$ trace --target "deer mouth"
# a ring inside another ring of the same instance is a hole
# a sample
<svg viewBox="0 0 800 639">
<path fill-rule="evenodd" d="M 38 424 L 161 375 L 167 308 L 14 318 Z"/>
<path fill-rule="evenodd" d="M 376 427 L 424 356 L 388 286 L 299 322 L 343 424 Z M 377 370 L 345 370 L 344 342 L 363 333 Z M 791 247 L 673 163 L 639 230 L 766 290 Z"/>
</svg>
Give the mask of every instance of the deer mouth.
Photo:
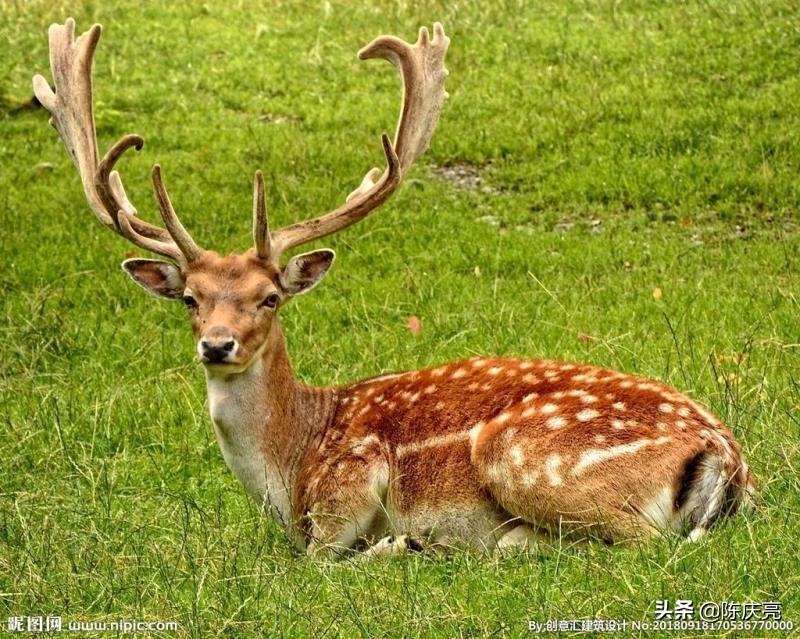
<svg viewBox="0 0 800 639">
<path fill-rule="evenodd" d="M 213 361 L 201 356 L 197 358 L 209 375 L 218 376 L 226 376 L 237 375 L 246 372 L 256 361 L 260 359 L 261 350 L 252 357 L 244 360 L 238 358 L 233 360 Z"/>
<path fill-rule="evenodd" d="M 217 377 L 227 377 L 242 374 L 250 367 L 251 362 L 219 362 L 215 363 L 211 362 L 200 361 L 202 363 L 207 375 Z"/>
</svg>

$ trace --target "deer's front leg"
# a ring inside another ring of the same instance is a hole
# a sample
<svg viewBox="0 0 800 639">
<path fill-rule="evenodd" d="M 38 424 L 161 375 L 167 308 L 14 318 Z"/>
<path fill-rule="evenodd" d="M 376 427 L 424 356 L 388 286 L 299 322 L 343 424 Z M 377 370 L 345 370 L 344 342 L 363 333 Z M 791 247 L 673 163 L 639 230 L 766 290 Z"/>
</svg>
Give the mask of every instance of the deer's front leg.
<svg viewBox="0 0 800 639">
<path fill-rule="evenodd" d="M 350 552 L 359 539 L 367 535 L 385 534 L 385 510 L 384 501 L 388 487 L 389 465 L 378 446 L 371 446 L 366 450 L 363 443 L 356 443 L 347 454 L 341 455 L 330 463 L 321 466 L 319 471 L 309 479 L 309 507 L 307 515 L 311 523 L 311 540 L 308 545 L 308 555 L 342 556 Z"/>
<path fill-rule="evenodd" d="M 416 538 L 406 535 L 390 535 L 381 539 L 366 549 L 362 557 L 366 559 L 404 554 L 411 552 L 421 552 L 425 549 L 422 543 Z"/>
</svg>

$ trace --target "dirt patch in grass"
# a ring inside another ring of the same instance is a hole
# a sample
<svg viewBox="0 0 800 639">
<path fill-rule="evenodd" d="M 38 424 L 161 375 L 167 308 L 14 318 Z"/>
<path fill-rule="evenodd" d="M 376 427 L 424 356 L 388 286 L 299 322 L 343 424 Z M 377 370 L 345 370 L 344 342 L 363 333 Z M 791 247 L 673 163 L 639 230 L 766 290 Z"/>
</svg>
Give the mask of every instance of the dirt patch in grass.
<svg viewBox="0 0 800 639">
<path fill-rule="evenodd" d="M 460 161 L 449 164 L 431 167 L 430 172 L 433 177 L 440 180 L 448 183 L 460 189 L 474 190 L 478 190 L 484 193 L 498 193 L 499 191 L 496 187 L 486 184 L 484 177 L 482 174 L 486 167 L 480 167 L 465 161 Z"/>
<path fill-rule="evenodd" d="M 432 167 L 431 172 L 434 177 L 441 180 L 463 189 L 476 189 L 482 187 L 483 179 L 477 166 L 464 162 L 460 163 Z"/>
</svg>

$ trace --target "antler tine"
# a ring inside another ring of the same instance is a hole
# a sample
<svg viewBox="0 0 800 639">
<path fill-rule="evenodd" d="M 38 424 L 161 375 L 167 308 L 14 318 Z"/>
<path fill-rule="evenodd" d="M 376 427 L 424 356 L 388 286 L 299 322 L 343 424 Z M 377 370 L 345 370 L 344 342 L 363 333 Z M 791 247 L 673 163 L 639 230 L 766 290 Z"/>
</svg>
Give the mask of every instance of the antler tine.
<svg viewBox="0 0 800 639">
<path fill-rule="evenodd" d="M 420 27 L 418 39 L 414 46 L 394 36 L 381 36 L 365 47 L 358 54 L 360 59 L 385 58 L 397 67 L 403 80 L 403 94 L 402 107 L 396 131 L 394 144 L 403 172 L 426 150 L 439 119 L 443 103 L 447 96 L 443 85 L 448 73 L 444 66 L 444 59 L 450 40 L 445 34 L 441 23 L 435 22 L 434 27 L 434 36 L 432 41 L 426 27 Z"/>
<path fill-rule="evenodd" d="M 253 235 L 256 252 L 259 258 L 266 260 L 270 259 L 272 251 L 268 221 L 263 174 L 260 170 L 257 170 L 254 177 L 253 204 Z"/>
<path fill-rule="evenodd" d="M 164 242 L 143 236 L 136 232 L 132 226 L 132 221 L 136 219 L 124 210 L 120 209 L 117 214 L 117 218 L 121 235 L 140 248 L 161 255 L 180 263 L 184 258 L 182 252 L 174 242 Z"/>
<path fill-rule="evenodd" d="M 161 168 L 157 163 L 152 170 L 152 183 L 162 219 L 168 230 L 187 262 L 192 262 L 199 256 L 201 250 L 181 223 L 173 207 L 161 177 Z"/>
<path fill-rule="evenodd" d="M 92 66 L 94 54 L 102 32 L 100 24 L 96 24 L 76 39 L 74 19 L 70 18 L 62 25 L 54 24 L 49 28 L 50 60 L 55 92 L 41 74 L 33 77 L 33 86 L 36 97 L 51 114 L 50 122 L 58 132 L 79 174 L 88 203 L 100 222 L 139 247 L 173 259 L 182 259 L 183 253 L 173 239 L 169 231 L 137 218 L 135 208 L 127 197 L 119 173 L 112 169 L 120 157 L 130 148 L 142 149 L 143 139 L 137 135 L 126 135 L 114 144 L 99 162 L 93 108 Z"/>
<path fill-rule="evenodd" d="M 113 169 L 119 158 L 130 148 L 135 148 L 138 152 L 143 147 L 144 141 L 141 136 L 134 134 L 127 134 L 118 140 L 108 151 L 98 165 L 95 175 L 94 184 L 98 195 L 113 220 L 115 227 L 119 227 L 115 212 L 122 209 L 127 211 L 132 217 L 130 221 L 133 228 L 138 234 L 162 241 L 170 241 L 170 235 L 166 230 L 135 217 L 136 210 L 126 196 L 119 173 Z"/>
<path fill-rule="evenodd" d="M 401 111 L 393 144 L 385 134 L 381 137 L 388 167 L 382 173 L 376 168 L 369 170 L 358 188 L 350 194 L 343 205 L 333 211 L 314 219 L 293 224 L 273 232 L 271 236 L 273 258 L 277 259 L 283 251 L 336 232 L 364 218 L 391 196 L 414 161 L 424 152 L 437 125 L 443 102 L 447 95 L 444 89 L 444 80 L 448 72 L 444 67 L 444 58 L 450 42 L 440 23 L 435 23 L 433 40 L 425 27 L 421 28 L 417 42 L 413 45 L 393 36 L 379 36 L 358 53 L 360 59 L 385 58 L 397 67 L 403 81 L 403 97 Z"/>
</svg>

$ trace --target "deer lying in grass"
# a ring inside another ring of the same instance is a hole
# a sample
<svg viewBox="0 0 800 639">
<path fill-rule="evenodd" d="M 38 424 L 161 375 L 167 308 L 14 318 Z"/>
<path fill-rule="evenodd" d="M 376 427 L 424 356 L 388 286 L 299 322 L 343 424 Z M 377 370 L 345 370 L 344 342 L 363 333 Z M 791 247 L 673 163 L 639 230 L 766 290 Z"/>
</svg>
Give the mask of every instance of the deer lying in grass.
<svg viewBox="0 0 800 639">
<path fill-rule="evenodd" d="M 294 256 L 281 266 L 281 256 L 288 250 L 340 230 L 366 217 L 392 194 L 431 138 L 444 100 L 444 59 L 449 40 L 438 23 L 431 38 L 423 27 L 414 46 L 392 36 L 381 36 L 359 52 L 361 58 L 386 58 L 398 68 L 405 88 L 395 139 L 382 138 L 387 167 L 382 171 L 373 168 L 341 207 L 318 218 L 270 231 L 261 173 L 254 174 L 253 247 L 242 254 L 221 255 L 199 247 L 179 221 L 155 165 L 152 180 L 164 229 L 139 219 L 113 166 L 127 149 L 143 145 L 140 136 L 124 135 L 101 160 L 98 153 L 92 106 L 91 61 L 101 33 L 99 24 L 75 40 L 73 20 L 50 27 L 50 53 L 55 93 L 41 75 L 34 78 L 35 95 L 47 109 L 81 177 L 88 201 L 98 220 L 139 247 L 168 260 L 128 259 L 121 266 L 152 295 L 185 303 L 206 375 L 211 418 L 225 461 L 248 491 L 267 506 L 308 552 L 334 552 L 365 548 L 367 556 L 419 549 L 424 542 L 487 548 L 529 544 L 540 534 L 567 533 L 621 541 L 634 535 L 675 530 L 696 541 L 721 516 L 733 513 L 753 487 L 747 467 L 732 435 L 707 409 L 668 386 L 621 373 L 578 364 L 503 358 L 474 358 L 427 369 L 384 375 L 342 387 L 312 388 L 295 379 L 278 318 L 279 309 L 293 297 L 310 291 L 329 270 L 335 254 L 326 248 Z"/>
</svg>

